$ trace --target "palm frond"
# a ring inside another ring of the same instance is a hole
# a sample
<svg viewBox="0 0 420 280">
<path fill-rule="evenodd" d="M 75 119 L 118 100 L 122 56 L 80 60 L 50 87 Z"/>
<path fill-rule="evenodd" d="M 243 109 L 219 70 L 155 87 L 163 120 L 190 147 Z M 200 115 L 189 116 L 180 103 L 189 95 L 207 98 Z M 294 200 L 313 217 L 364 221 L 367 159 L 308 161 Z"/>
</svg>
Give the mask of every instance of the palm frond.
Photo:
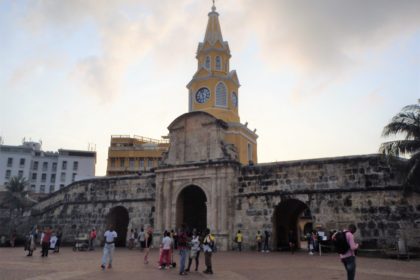
<svg viewBox="0 0 420 280">
<path fill-rule="evenodd" d="M 405 138 L 408 139 L 420 139 L 420 114 L 416 115 L 410 112 L 411 113 L 400 113 L 393 117 L 390 123 L 384 127 L 382 134 L 385 137 L 396 134 L 401 133 L 406 135 Z"/>
<path fill-rule="evenodd" d="M 397 140 L 395 141 L 391 141 L 382 143 L 379 149 L 379 152 L 384 154 L 387 155 L 397 156 L 404 155 L 411 155 L 415 153 L 420 149 L 420 140 Z"/>
</svg>

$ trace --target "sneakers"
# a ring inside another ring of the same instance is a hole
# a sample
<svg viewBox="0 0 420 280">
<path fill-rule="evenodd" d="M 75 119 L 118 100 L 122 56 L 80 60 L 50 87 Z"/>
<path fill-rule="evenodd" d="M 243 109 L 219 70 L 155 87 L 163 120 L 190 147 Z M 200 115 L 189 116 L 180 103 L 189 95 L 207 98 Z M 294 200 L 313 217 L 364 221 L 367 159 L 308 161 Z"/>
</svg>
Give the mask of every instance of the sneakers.
<svg viewBox="0 0 420 280">
<path fill-rule="evenodd" d="M 105 265 L 101 264 L 103 265 L 100 266 L 103 271 L 105 269 Z"/>
<path fill-rule="evenodd" d="M 313 252 L 309 252 L 309 255 L 314 255 L 314 253 Z"/>
<path fill-rule="evenodd" d="M 112 268 L 112 265 L 110 264 L 109 263 L 107 268 L 110 269 Z"/>
</svg>

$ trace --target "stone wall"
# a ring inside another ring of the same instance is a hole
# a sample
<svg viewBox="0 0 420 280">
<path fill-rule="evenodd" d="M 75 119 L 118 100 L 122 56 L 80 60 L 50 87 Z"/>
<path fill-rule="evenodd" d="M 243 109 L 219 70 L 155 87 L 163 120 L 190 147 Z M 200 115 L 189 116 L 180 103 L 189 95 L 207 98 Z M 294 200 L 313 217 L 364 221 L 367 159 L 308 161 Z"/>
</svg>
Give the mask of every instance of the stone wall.
<svg viewBox="0 0 420 280">
<path fill-rule="evenodd" d="M 43 201 L 34 206 L 31 212 L 31 221 L 30 225 L 50 226 L 54 228 L 61 227 L 64 233 L 63 241 L 71 244 L 78 233 L 87 233 L 94 226 L 98 231 L 99 237 L 104 232 L 107 224 L 107 217 L 113 207 L 122 206 L 127 210 L 129 218 L 128 229 L 137 228 L 154 223 L 155 185 L 155 176 L 154 175 L 113 177 L 80 181 L 70 185 L 53 194 Z"/>
<path fill-rule="evenodd" d="M 298 209 L 301 202 L 310 209 L 314 225 L 319 225 L 326 230 L 341 229 L 350 223 L 356 224 L 359 229 L 356 236 L 365 248 L 384 247 L 394 244 L 401 235 L 408 240 L 410 246 L 420 248 L 420 196 L 416 194 L 404 196 L 402 190 L 404 160 L 396 160 L 391 163 L 378 155 L 359 156 L 286 162 L 243 167 L 238 181 L 238 185 L 235 191 L 235 210 L 234 233 L 239 229 L 243 231 L 247 245 L 251 246 L 254 242 L 256 230 L 269 230 L 273 235 L 271 246 L 277 246 L 278 233 L 276 226 L 276 207 L 284 203 L 295 201 L 295 203 L 287 204 Z"/>
</svg>

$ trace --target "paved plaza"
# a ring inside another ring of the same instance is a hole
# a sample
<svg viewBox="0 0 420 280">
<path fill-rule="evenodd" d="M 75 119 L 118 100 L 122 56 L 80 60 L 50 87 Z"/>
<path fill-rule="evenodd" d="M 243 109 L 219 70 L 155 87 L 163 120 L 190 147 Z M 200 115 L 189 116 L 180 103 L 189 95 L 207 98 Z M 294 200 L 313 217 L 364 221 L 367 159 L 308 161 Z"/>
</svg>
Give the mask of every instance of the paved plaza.
<svg viewBox="0 0 420 280">
<path fill-rule="evenodd" d="M 26 257 L 22 247 L 17 248 L 0 248 L 0 279 L 15 280 L 27 280 L 96 279 L 122 279 L 126 280 L 145 279 L 163 280 L 168 279 L 213 279 L 234 280 L 257 279 L 324 279 L 346 279 L 344 270 L 336 254 L 326 254 L 322 256 L 310 256 L 303 252 L 292 255 L 287 252 L 264 253 L 248 252 L 217 252 L 213 257 L 214 275 L 207 275 L 200 272 L 204 269 L 204 259 L 201 255 L 199 272 L 192 272 L 185 276 L 180 276 L 177 269 L 161 270 L 157 269 L 158 250 L 152 250 L 149 265 L 143 264 L 143 253 L 137 250 L 130 250 L 123 248 L 116 248 L 114 259 L 114 268 L 103 271 L 100 268 L 101 250 L 86 252 L 73 252 L 69 247 L 63 248 L 59 254 L 52 254 L 47 258 L 41 258 L 39 247 L 35 252 L 33 257 Z M 420 279 L 420 260 L 403 261 L 398 260 L 357 257 L 357 279 L 375 280 L 408 279 Z M 179 263 L 177 254 L 175 260 Z"/>
</svg>

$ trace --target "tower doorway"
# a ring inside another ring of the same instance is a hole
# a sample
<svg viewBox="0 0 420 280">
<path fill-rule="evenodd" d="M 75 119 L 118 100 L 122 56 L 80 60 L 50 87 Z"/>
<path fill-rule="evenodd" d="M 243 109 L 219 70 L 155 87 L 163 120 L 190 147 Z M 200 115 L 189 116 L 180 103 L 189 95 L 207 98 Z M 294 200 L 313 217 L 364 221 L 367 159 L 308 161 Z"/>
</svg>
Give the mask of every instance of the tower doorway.
<svg viewBox="0 0 420 280">
<path fill-rule="evenodd" d="M 128 211 L 125 207 L 121 206 L 117 206 L 117 207 L 112 208 L 107 216 L 106 221 L 106 227 L 107 227 L 112 224 L 118 236 L 115 245 L 118 247 L 124 247 L 126 246 L 126 242 L 127 230 L 129 222 L 129 216 Z"/>
<path fill-rule="evenodd" d="M 176 225 L 178 229 L 184 223 L 189 230 L 196 229 L 202 232 L 207 226 L 207 199 L 205 194 L 203 190 L 199 187 L 192 185 L 183 189 L 179 195 L 177 200 L 176 215 Z"/>
<path fill-rule="evenodd" d="M 280 250 L 287 250 L 289 247 L 289 239 L 291 234 L 297 243 L 295 247 L 299 248 L 303 247 L 302 245 L 306 246 L 306 242 L 300 242 L 305 240 L 305 233 L 312 231 L 312 216 L 309 208 L 306 204 L 299 200 L 293 199 L 287 199 L 276 206 L 273 217 L 273 244 L 275 249 Z"/>
</svg>

